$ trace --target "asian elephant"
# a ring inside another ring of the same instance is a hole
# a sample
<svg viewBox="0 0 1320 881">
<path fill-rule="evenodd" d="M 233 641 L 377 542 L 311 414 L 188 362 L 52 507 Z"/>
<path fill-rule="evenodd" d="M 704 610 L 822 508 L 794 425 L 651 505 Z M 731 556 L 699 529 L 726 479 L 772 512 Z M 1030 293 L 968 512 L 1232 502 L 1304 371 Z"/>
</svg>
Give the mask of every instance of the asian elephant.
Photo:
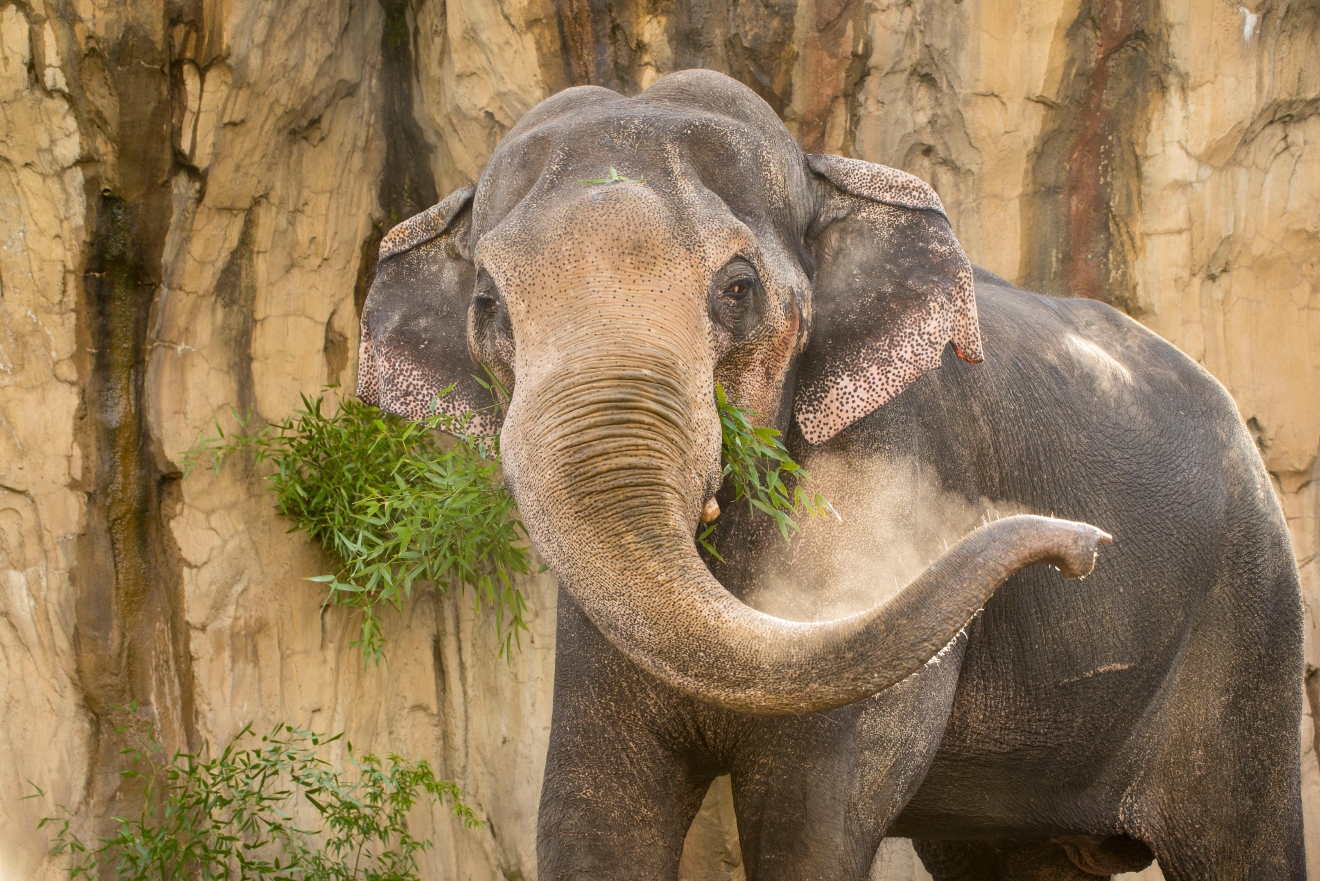
<svg viewBox="0 0 1320 881">
<path fill-rule="evenodd" d="M 864 879 L 884 835 L 908 836 L 936 879 L 1081 879 L 1134 870 L 1157 858 L 1168 879 L 1304 877 L 1298 735 L 1301 708 L 1302 624 L 1298 574 L 1282 514 L 1253 441 L 1227 392 L 1197 364 L 1123 314 L 1094 301 L 1036 296 L 969 265 L 933 189 L 909 174 L 860 161 L 803 153 L 767 104 L 735 80 L 705 70 L 671 74 L 632 99 L 598 87 L 569 88 L 534 107 L 500 143 L 478 181 L 387 233 L 362 320 L 358 395 L 402 416 L 479 410 L 474 429 L 500 433 L 504 472 L 533 543 L 560 580 L 553 722 L 538 823 L 539 879 L 675 879 L 685 833 L 714 777 L 729 773 L 748 879 Z M 773 427 L 843 518 L 808 521 L 790 544 L 723 486 L 716 386 Z M 693 540 L 712 496 L 724 510 L 712 537 L 720 562 Z M 501 419 L 475 377 L 485 368 L 511 392 Z"/>
</svg>

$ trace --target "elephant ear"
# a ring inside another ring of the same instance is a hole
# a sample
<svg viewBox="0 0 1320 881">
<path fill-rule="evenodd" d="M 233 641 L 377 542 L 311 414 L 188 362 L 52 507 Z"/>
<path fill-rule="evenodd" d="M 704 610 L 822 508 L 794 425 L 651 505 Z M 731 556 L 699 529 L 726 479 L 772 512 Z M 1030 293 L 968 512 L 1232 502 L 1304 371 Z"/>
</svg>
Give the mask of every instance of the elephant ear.
<svg viewBox="0 0 1320 881">
<path fill-rule="evenodd" d="M 474 266 L 467 251 L 474 186 L 455 191 L 438 204 L 394 227 L 381 241 L 376 275 L 362 313 L 357 395 L 364 402 L 416 421 L 437 413 L 458 416 L 474 413 L 466 428 L 480 434 L 494 433 L 499 427 L 491 393 L 475 379 L 482 372 L 470 354 L 466 336 L 467 314 L 474 291 Z M 452 384 L 453 390 L 439 398 L 439 393 Z"/>
<path fill-rule="evenodd" d="M 922 180 L 896 169 L 830 155 L 807 156 L 822 195 L 811 235 L 817 270 L 813 286 L 810 339 L 800 363 L 795 401 L 795 417 L 807 441 L 822 444 L 844 428 L 888 402 L 928 370 L 939 366 L 945 346 L 952 341 L 959 356 L 970 362 L 980 362 L 982 355 L 971 266 L 951 229 L 938 195 Z"/>
</svg>

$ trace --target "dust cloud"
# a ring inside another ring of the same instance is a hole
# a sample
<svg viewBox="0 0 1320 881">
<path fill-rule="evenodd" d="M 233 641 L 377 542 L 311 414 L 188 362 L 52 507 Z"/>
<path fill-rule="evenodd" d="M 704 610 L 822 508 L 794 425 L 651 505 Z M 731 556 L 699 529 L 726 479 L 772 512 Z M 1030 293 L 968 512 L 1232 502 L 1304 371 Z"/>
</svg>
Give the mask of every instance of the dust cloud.
<svg viewBox="0 0 1320 881">
<path fill-rule="evenodd" d="M 816 456 L 810 461 L 811 488 L 829 499 L 841 518 L 798 519 L 803 531 L 768 563 L 756 580 L 757 588 L 744 598 L 750 605 L 769 614 L 795 621 L 824 621 L 864 611 L 890 596 L 922 572 L 950 546 L 988 520 L 1021 513 L 1040 513 L 1015 504 L 981 499 L 974 502 L 941 486 L 936 474 L 915 457 L 876 459 L 863 463 L 841 456 Z"/>
</svg>

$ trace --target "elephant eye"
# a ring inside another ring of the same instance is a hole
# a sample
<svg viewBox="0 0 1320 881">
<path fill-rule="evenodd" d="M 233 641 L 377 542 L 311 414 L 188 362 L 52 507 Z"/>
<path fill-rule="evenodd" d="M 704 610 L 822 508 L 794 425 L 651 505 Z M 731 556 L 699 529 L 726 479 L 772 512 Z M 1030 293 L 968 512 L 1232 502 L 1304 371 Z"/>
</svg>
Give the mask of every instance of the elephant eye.
<svg viewBox="0 0 1320 881">
<path fill-rule="evenodd" d="M 489 360 L 501 360 L 511 362 L 514 345 L 513 338 L 513 329 L 506 305 L 493 279 L 484 269 L 479 272 L 472 302 L 470 318 L 472 335 L 480 356 Z"/>
<path fill-rule="evenodd" d="M 479 321 L 498 333 L 511 335 L 512 330 L 505 304 L 494 281 L 483 268 L 479 273 L 472 303 L 474 316 Z"/>
<path fill-rule="evenodd" d="M 481 310 L 488 310 L 497 305 L 499 299 L 495 282 L 488 272 L 484 268 L 479 270 L 476 281 L 474 301 L 474 305 Z"/>
<path fill-rule="evenodd" d="M 755 280 L 750 277 L 739 277 L 723 286 L 719 294 L 717 306 L 718 311 L 727 324 L 729 320 L 741 321 L 748 309 L 752 304 L 756 286 Z"/>
<path fill-rule="evenodd" d="M 722 296 L 734 302 L 741 303 L 745 301 L 750 294 L 754 283 L 750 278 L 744 278 L 733 282 L 726 286 L 722 294 Z"/>
<path fill-rule="evenodd" d="M 751 333 L 757 323 L 760 309 L 758 293 L 759 287 L 754 268 L 745 260 L 737 259 L 722 271 L 723 279 L 718 281 L 710 300 L 711 318 L 737 340 Z"/>
</svg>

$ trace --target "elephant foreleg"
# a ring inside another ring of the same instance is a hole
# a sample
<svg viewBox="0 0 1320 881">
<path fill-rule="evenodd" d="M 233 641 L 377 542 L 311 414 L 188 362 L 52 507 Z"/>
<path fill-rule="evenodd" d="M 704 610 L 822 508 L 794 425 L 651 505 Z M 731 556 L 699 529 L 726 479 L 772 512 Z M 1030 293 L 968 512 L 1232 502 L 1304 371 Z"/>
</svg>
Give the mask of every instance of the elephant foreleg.
<svg viewBox="0 0 1320 881">
<path fill-rule="evenodd" d="M 749 881 L 786 881 L 790 879 L 822 878 L 857 881 L 867 878 L 885 831 L 917 789 L 938 748 L 952 704 L 966 640 L 966 635 L 958 637 L 941 658 L 905 681 L 865 701 L 833 712 L 796 717 L 766 718 L 751 725 L 731 774 L 743 856 Z"/>
<path fill-rule="evenodd" d="M 685 835 L 717 770 L 680 745 L 686 701 L 634 666 L 605 640 L 562 590 L 560 596 L 553 724 L 538 818 L 538 877 L 543 881 L 606 879 L 610 881 L 672 881 L 676 878 Z"/>
</svg>

